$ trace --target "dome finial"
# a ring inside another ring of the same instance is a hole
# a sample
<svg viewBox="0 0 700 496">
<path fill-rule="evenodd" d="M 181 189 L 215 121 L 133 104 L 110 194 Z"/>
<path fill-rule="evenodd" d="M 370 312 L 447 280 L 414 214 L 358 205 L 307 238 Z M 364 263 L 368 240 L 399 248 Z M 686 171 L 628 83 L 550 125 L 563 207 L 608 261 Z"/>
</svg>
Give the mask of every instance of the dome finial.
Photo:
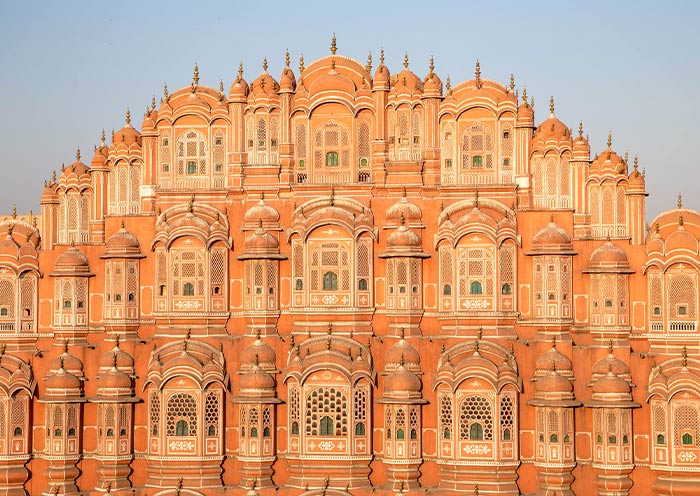
<svg viewBox="0 0 700 496">
<path fill-rule="evenodd" d="M 127 108 L 125 116 L 125 123 L 128 125 L 132 124 L 131 123 L 131 117 L 130 110 L 131 109 Z"/>
<path fill-rule="evenodd" d="M 530 108 L 531 106 L 534 110 L 535 100 L 534 102 L 534 97 L 531 96 L 530 101 Z"/>
<path fill-rule="evenodd" d="M 610 131 L 608 135 L 607 144 L 608 149 L 611 149 L 612 141 L 612 132 Z"/>
<path fill-rule="evenodd" d="M 434 63 L 434 57 L 435 56 L 431 55 L 429 61 L 429 73 L 431 77 L 434 73 L 435 66 Z"/>
<path fill-rule="evenodd" d="M 336 37 L 335 33 L 334 32 L 332 38 L 331 42 L 331 46 L 330 49 L 332 54 L 335 55 L 337 50 Z"/>
<path fill-rule="evenodd" d="M 683 204 L 682 203 L 682 194 L 680 192 L 678 193 L 677 206 L 680 210 L 681 209 Z"/>
<path fill-rule="evenodd" d="M 638 172 L 638 157 L 635 153 L 634 160 L 634 170 L 637 174 Z"/>
<path fill-rule="evenodd" d="M 239 83 L 242 79 L 243 75 L 243 65 L 242 60 L 239 64 L 238 72 L 237 76 L 237 80 Z"/>
<path fill-rule="evenodd" d="M 583 138 L 583 125 L 582 121 L 580 121 L 578 130 L 579 134 L 579 138 Z"/>
<path fill-rule="evenodd" d="M 122 219 L 120 225 L 121 223 L 121 229 L 125 229 L 125 224 L 124 219 Z"/>
<path fill-rule="evenodd" d="M 682 364 L 684 368 L 687 367 L 687 347 L 685 346 L 683 346 L 682 351 Z"/>
<path fill-rule="evenodd" d="M 682 227 L 684 224 L 683 216 L 681 214 L 679 217 L 678 223 L 679 227 Z"/>
<path fill-rule="evenodd" d="M 263 72 L 267 72 L 268 68 L 268 64 L 267 59 L 268 58 L 264 57 L 262 68 L 263 68 Z"/>
<path fill-rule="evenodd" d="M 515 78 L 513 73 L 510 74 L 509 90 L 512 92 L 515 90 Z"/>
<path fill-rule="evenodd" d="M 285 67 L 289 67 L 290 65 L 290 56 L 289 51 L 290 50 L 286 49 L 285 54 Z"/>
<path fill-rule="evenodd" d="M 523 87 L 523 91 L 522 96 L 523 105 L 527 106 L 528 105 L 527 96 L 527 91 L 526 87 Z"/>
<path fill-rule="evenodd" d="M 152 95 L 151 106 L 151 111 L 155 110 L 156 104 L 156 100 L 155 95 Z"/>
<path fill-rule="evenodd" d="M 101 138 L 101 146 L 106 146 L 106 137 L 104 128 L 102 129 Z"/>
<path fill-rule="evenodd" d="M 481 80 L 481 74 L 480 63 L 478 59 L 476 60 L 475 69 L 475 77 L 477 88 L 481 88 L 482 85 Z"/>
<path fill-rule="evenodd" d="M 303 54 L 300 54 L 299 63 L 299 68 L 300 76 L 305 69 L 304 61 L 304 57 Z"/>
<path fill-rule="evenodd" d="M 191 213 L 193 212 L 194 200 L 195 198 L 194 193 L 189 200 L 187 208 L 189 213 Z"/>
<path fill-rule="evenodd" d="M 405 359 L 404 354 L 402 351 L 400 358 L 400 366 L 403 367 L 404 367 L 405 363 Z"/>
<path fill-rule="evenodd" d="M 400 223 L 403 227 L 405 224 L 405 217 L 403 211 L 401 211 L 400 218 Z"/>
<path fill-rule="evenodd" d="M 408 69 L 409 65 L 409 59 L 408 54 L 409 53 L 405 52 L 403 62 L 404 68 Z"/>
<path fill-rule="evenodd" d="M 554 98 L 552 95 L 550 98 L 550 102 L 549 106 L 550 110 L 550 114 L 553 116 L 555 111 L 555 107 Z"/>
<path fill-rule="evenodd" d="M 222 79 L 220 79 L 219 85 L 219 89 L 220 93 L 224 93 L 224 84 Z"/>
<path fill-rule="evenodd" d="M 385 60 L 384 55 L 384 48 L 382 47 L 380 51 L 380 65 L 384 65 Z"/>
<path fill-rule="evenodd" d="M 446 87 L 447 93 L 451 95 L 452 94 L 451 81 L 451 79 L 449 75 L 449 73 L 446 80 Z"/>
<path fill-rule="evenodd" d="M 76 161 L 80 162 L 81 154 L 80 149 L 81 148 L 77 147 L 76 154 Z"/>
<path fill-rule="evenodd" d="M 365 68 L 368 73 L 371 73 L 372 67 L 372 54 L 371 50 L 368 54 L 367 61 Z"/>
<path fill-rule="evenodd" d="M 166 102 L 169 100 L 169 94 L 167 84 L 165 81 L 163 84 L 163 90 L 164 98 Z"/>
<path fill-rule="evenodd" d="M 477 187 L 475 191 L 474 208 L 479 208 L 479 192 Z"/>
<path fill-rule="evenodd" d="M 193 73 L 193 81 L 194 85 L 198 85 L 199 81 L 199 72 L 198 65 L 199 64 L 195 63 Z"/>
</svg>

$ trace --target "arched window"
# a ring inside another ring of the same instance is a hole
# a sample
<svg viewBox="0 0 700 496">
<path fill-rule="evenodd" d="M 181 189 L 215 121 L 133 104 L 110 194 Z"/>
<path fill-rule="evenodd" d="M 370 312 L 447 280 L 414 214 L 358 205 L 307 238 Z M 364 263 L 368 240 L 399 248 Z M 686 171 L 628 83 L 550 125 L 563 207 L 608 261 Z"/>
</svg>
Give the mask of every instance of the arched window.
<svg viewBox="0 0 700 496">
<path fill-rule="evenodd" d="M 175 435 L 178 436 L 188 436 L 188 432 L 189 430 L 187 421 L 181 419 L 177 421 L 176 426 L 176 430 Z"/>
<path fill-rule="evenodd" d="M 334 291 L 338 289 L 338 277 L 336 273 L 331 271 L 329 271 L 324 274 L 323 281 L 323 290 L 329 290 Z"/>
<path fill-rule="evenodd" d="M 320 436 L 334 436 L 334 425 L 333 419 L 329 416 L 322 416 L 320 423 Z"/>
<path fill-rule="evenodd" d="M 358 422 L 355 427 L 355 435 L 365 435 L 365 427 L 364 423 L 360 422 Z"/>
<path fill-rule="evenodd" d="M 482 425 L 479 423 L 473 423 L 470 428 L 470 432 L 469 436 L 471 440 L 483 440 L 483 437 L 484 433 Z"/>
<path fill-rule="evenodd" d="M 194 286 L 193 284 L 188 282 L 184 284 L 183 289 L 183 296 L 194 296 Z"/>
<path fill-rule="evenodd" d="M 329 167 L 336 167 L 339 165 L 338 154 L 337 152 L 333 151 L 326 153 L 326 166 Z"/>
<path fill-rule="evenodd" d="M 192 130 L 188 130 L 179 136 L 177 140 L 177 163 L 178 165 L 177 172 L 179 176 L 202 175 L 207 175 L 207 147 L 206 140 L 203 134 L 198 131 Z"/>
<path fill-rule="evenodd" d="M 403 429 L 397 429 L 396 435 L 396 439 L 398 440 L 402 440 L 405 439 L 405 434 Z"/>
<path fill-rule="evenodd" d="M 291 429 L 291 433 L 294 435 L 298 435 L 299 433 L 299 423 L 295 421 L 292 424 Z"/>
<path fill-rule="evenodd" d="M 470 294 L 474 295 L 478 295 L 482 294 L 482 286 L 480 282 L 478 281 L 472 281 L 470 284 Z"/>
</svg>

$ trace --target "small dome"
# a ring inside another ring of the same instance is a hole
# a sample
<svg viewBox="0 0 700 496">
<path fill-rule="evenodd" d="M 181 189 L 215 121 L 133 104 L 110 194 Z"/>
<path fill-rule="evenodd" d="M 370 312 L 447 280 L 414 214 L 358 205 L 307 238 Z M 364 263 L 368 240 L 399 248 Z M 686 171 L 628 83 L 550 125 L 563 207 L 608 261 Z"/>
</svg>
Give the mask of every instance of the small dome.
<svg viewBox="0 0 700 496">
<path fill-rule="evenodd" d="M 589 266 L 586 272 L 616 272 L 625 273 L 630 272 L 628 259 L 626 253 L 620 248 L 609 241 L 595 249 L 591 255 L 589 262 Z"/>
<path fill-rule="evenodd" d="M 239 387 L 242 394 L 249 394 L 257 392 L 263 392 L 268 393 L 275 390 L 275 380 L 268 372 L 264 371 L 258 366 L 256 364 L 253 369 L 243 374 L 240 379 L 239 383 Z"/>
<path fill-rule="evenodd" d="M 559 371 L 564 371 L 571 372 L 573 368 L 571 360 L 565 355 L 557 350 L 556 346 L 554 344 L 550 349 L 543 353 L 537 358 L 535 366 L 536 371 L 543 371 L 555 369 Z"/>
<path fill-rule="evenodd" d="M 568 127 L 551 113 L 549 118 L 544 121 L 537 127 L 533 140 L 533 145 L 537 143 L 544 143 L 548 141 L 555 141 L 558 143 L 569 143 L 571 140 L 571 133 Z"/>
<path fill-rule="evenodd" d="M 121 370 L 133 370 L 134 364 L 134 358 L 128 353 L 119 347 L 118 341 L 115 347 L 105 353 L 100 357 L 99 364 L 100 369 L 104 370 L 106 369 L 110 369 L 115 366 Z"/>
<path fill-rule="evenodd" d="M 117 368 L 113 366 L 108 372 L 101 374 L 97 381 L 98 388 L 103 389 L 131 389 L 131 377 Z"/>
<path fill-rule="evenodd" d="M 666 253 L 669 253 L 675 250 L 684 250 L 689 251 L 695 254 L 698 252 L 698 241 L 693 235 L 684 228 L 683 220 L 682 216 L 679 216 L 679 221 L 677 230 L 671 233 L 666 240 L 665 245 Z"/>
<path fill-rule="evenodd" d="M 404 225 L 401 225 L 387 237 L 387 248 L 416 248 L 420 249 L 422 245 L 420 236 L 408 228 Z"/>
<path fill-rule="evenodd" d="M 102 145 L 101 147 L 96 148 L 93 157 L 91 164 L 93 168 L 99 168 L 104 166 L 106 161 L 106 157 L 105 153 L 108 151 L 106 146 Z"/>
<path fill-rule="evenodd" d="M 578 137 L 574 140 L 573 145 L 573 151 L 575 155 L 589 157 L 590 155 L 590 145 L 587 139 L 584 138 L 580 133 Z"/>
<path fill-rule="evenodd" d="M 424 86 L 423 90 L 425 96 L 442 96 L 442 82 L 438 75 L 434 71 L 434 64 L 432 56 L 430 62 L 430 69 L 424 80 Z"/>
<path fill-rule="evenodd" d="M 612 353 L 595 362 L 592 368 L 592 375 L 604 375 L 611 371 L 614 375 L 629 375 L 630 371 L 627 364 Z"/>
<path fill-rule="evenodd" d="M 277 96 L 277 92 L 279 89 L 279 85 L 275 79 L 267 72 L 267 61 L 265 60 L 263 64 L 263 71 L 260 76 L 254 80 L 250 87 L 249 97 L 257 98 L 266 97 L 273 97 Z"/>
<path fill-rule="evenodd" d="M 106 245 L 108 249 L 120 249 L 127 250 L 134 249 L 139 251 L 140 245 L 139 241 L 136 236 L 129 232 L 122 223 L 121 229 L 115 233 L 107 240 Z"/>
<path fill-rule="evenodd" d="M 537 381 L 536 386 L 536 393 L 558 393 L 564 395 L 570 395 L 573 391 L 573 385 L 568 379 L 558 374 L 555 370 L 551 370 L 548 374 Z"/>
<path fill-rule="evenodd" d="M 533 252 L 556 253 L 566 253 L 573 252 L 573 247 L 571 238 L 567 232 L 552 221 L 551 219 L 547 226 L 546 226 L 536 233 L 532 240 Z"/>
<path fill-rule="evenodd" d="M 534 109 L 527 102 L 523 102 L 518 108 L 516 121 L 519 126 L 534 126 Z M 526 94 L 524 94 L 524 100 L 526 100 Z"/>
<path fill-rule="evenodd" d="M 402 93 L 407 92 L 411 94 L 416 93 L 422 93 L 423 89 L 423 81 L 414 73 L 408 69 L 408 60 L 406 56 L 404 60 L 404 69 L 397 74 L 392 79 L 392 93 Z"/>
<path fill-rule="evenodd" d="M 392 205 L 386 212 L 386 217 L 387 221 L 392 221 L 398 224 L 403 216 L 406 223 L 410 225 L 414 223 L 420 223 L 422 216 L 422 211 L 415 203 L 411 202 L 404 195 L 400 200 Z"/>
<path fill-rule="evenodd" d="M 48 395 L 60 395 L 68 393 L 74 393 L 81 388 L 81 383 L 78 377 L 62 368 L 60 368 L 53 374 L 49 375 L 46 379 L 46 387 Z"/>
<path fill-rule="evenodd" d="M 64 343 L 64 350 L 62 354 L 53 358 L 50 363 L 50 370 L 56 371 L 62 368 L 70 373 L 80 377 L 83 377 L 83 364 L 81 360 L 68 352 L 67 349 L 67 344 Z"/>
<path fill-rule="evenodd" d="M 0 254 L 7 254 L 17 258 L 19 246 L 18 243 L 14 240 L 11 229 L 8 229 L 7 235 L 4 238 L 0 239 Z"/>
<path fill-rule="evenodd" d="M 385 392 L 388 393 L 394 392 L 419 393 L 422 386 L 420 379 L 414 373 L 409 370 L 402 364 L 394 371 L 387 376 L 385 383 Z"/>
<path fill-rule="evenodd" d="M 232 84 L 229 91 L 229 99 L 234 100 L 246 100 L 249 92 L 249 88 L 248 84 L 245 79 L 242 78 L 241 72 L 239 72 L 239 76 Z"/>
<path fill-rule="evenodd" d="M 55 263 L 54 274 L 59 275 L 89 275 L 89 262 L 87 257 L 79 250 L 72 245 L 70 248 L 58 256 Z"/>
<path fill-rule="evenodd" d="M 292 70 L 287 63 L 282 72 L 280 79 L 280 91 L 294 91 L 296 85 L 296 81 L 295 76 Z"/>
<path fill-rule="evenodd" d="M 610 141 L 609 139 L 608 148 L 594 158 L 590 166 L 591 173 L 596 172 L 602 172 L 607 171 L 616 174 L 626 174 L 627 165 L 623 158 L 618 155 L 610 146 Z"/>
<path fill-rule="evenodd" d="M 261 227 L 245 238 L 245 247 L 246 253 L 279 253 L 279 241 L 271 234 L 266 231 Z"/>
<path fill-rule="evenodd" d="M 628 382 L 617 376 L 610 370 L 605 376 L 601 378 L 593 384 L 592 391 L 595 394 L 608 394 L 612 393 L 623 394 L 628 394 L 632 391 Z"/>
<path fill-rule="evenodd" d="M 127 109 L 125 124 L 121 129 L 114 134 L 112 142 L 112 146 L 117 146 L 122 143 L 123 143 L 129 146 L 135 143 L 140 144 L 141 134 L 131 124 L 131 116 L 129 111 Z"/>
<path fill-rule="evenodd" d="M 462 226 L 473 224 L 481 226 L 487 225 L 495 229 L 497 228 L 497 221 L 480 209 L 477 200 L 473 208 L 468 213 L 457 220 L 455 224 L 458 228 Z"/>
<path fill-rule="evenodd" d="M 386 364 L 399 364 L 403 362 L 407 367 L 415 366 L 419 368 L 421 360 L 419 352 L 407 341 L 403 337 L 389 349 L 386 354 L 385 361 Z"/>
<path fill-rule="evenodd" d="M 79 178 L 83 176 L 89 175 L 90 168 L 87 165 L 80 161 L 80 151 L 78 150 L 76 157 L 76 161 L 71 164 L 63 169 L 60 180 L 65 181 L 68 176 L 75 174 Z"/>
<path fill-rule="evenodd" d="M 375 86 L 388 86 L 391 76 L 389 71 L 382 61 L 376 70 L 373 81 Z"/>
<path fill-rule="evenodd" d="M 630 187 L 629 190 L 633 190 L 645 191 L 645 178 L 643 174 L 639 172 L 636 167 L 630 174 L 628 179 Z"/>
<path fill-rule="evenodd" d="M 280 216 L 276 209 L 266 204 L 262 196 L 258 203 L 247 210 L 244 215 L 243 219 L 245 223 L 254 224 L 257 226 L 260 222 L 264 225 L 276 224 L 279 220 Z"/>
<path fill-rule="evenodd" d="M 253 368 L 256 364 L 266 369 L 276 369 L 276 352 L 258 336 L 254 342 L 243 350 L 241 354 L 240 361 L 241 367 L 248 368 Z"/>
</svg>

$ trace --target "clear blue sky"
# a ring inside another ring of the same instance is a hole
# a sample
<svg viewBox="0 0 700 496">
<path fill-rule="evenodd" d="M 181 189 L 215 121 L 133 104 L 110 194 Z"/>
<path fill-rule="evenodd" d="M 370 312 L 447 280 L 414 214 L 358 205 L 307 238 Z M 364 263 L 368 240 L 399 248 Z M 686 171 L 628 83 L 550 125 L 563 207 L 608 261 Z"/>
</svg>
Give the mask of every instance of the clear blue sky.
<svg viewBox="0 0 700 496">
<path fill-rule="evenodd" d="M 620 153 L 637 154 L 647 173 L 648 219 L 675 205 L 677 192 L 682 191 L 686 208 L 700 209 L 700 161 L 698 157 L 700 101 L 700 2 L 696 1 L 528 1 L 433 1 L 415 2 L 315 1 L 277 2 L 191 0 L 186 2 L 116 1 L 47 2 L 0 0 L 0 137 L 3 177 L 0 183 L 0 212 L 8 212 L 15 202 L 19 211 L 37 210 L 44 181 L 63 162 L 72 163 L 77 145 L 83 150 L 83 161 L 89 164 L 101 131 L 121 128 L 126 107 L 131 109 L 136 127 L 153 94 L 159 99 L 164 80 L 172 91 L 191 82 L 193 64 L 198 61 L 202 83 L 216 87 L 220 78 L 228 89 L 242 60 L 249 82 L 261 72 L 261 60 L 267 55 L 271 73 L 277 77 L 283 66 L 285 48 L 289 48 L 295 68 L 300 52 L 308 62 L 328 53 L 332 32 L 337 34 L 339 53 L 364 61 L 371 50 L 376 64 L 380 47 L 384 46 L 389 69 L 399 70 L 405 50 L 409 53 L 412 71 L 424 76 L 430 54 L 435 54 L 436 69 L 444 80 L 449 73 L 454 83 L 473 77 L 475 59 L 480 59 L 483 77 L 507 82 L 511 72 L 535 99 L 538 122 L 547 117 L 548 98 L 554 94 L 558 117 L 575 130 L 582 119 L 594 153 L 604 149 L 608 131 L 613 131 L 613 147 Z"/>
</svg>

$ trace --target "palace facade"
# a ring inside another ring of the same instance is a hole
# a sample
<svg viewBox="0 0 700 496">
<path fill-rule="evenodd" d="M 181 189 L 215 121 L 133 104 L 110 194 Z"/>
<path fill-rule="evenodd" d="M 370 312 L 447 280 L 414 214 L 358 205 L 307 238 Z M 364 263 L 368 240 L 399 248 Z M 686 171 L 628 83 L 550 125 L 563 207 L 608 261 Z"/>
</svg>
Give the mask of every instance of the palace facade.
<svg viewBox="0 0 700 496">
<path fill-rule="evenodd" d="M 78 157 L 45 184 L 39 216 L 7 216 L 0 228 L 0 495 L 324 495 L 405 494 L 558 495 L 697 494 L 700 475 L 699 214 L 680 205 L 645 225 L 645 175 L 611 147 L 593 157 L 581 126 L 574 132 L 557 118 L 552 100 L 548 117 L 537 124 L 525 91 L 482 78 L 478 62 L 473 80 L 443 83 L 432 66 L 422 79 L 405 66 L 392 75 L 381 57 L 377 69 L 337 53 L 334 40 L 330 54 L 294 72 L 288 58 L 278 81 L 266 69 L 249 84 L 240 70 L 229 91 L 200 85 L 196 66 L 192 85 L 152 101 L 139 132 L 129 121 L 97 146 L 89 166 Z"/>
</svg>

